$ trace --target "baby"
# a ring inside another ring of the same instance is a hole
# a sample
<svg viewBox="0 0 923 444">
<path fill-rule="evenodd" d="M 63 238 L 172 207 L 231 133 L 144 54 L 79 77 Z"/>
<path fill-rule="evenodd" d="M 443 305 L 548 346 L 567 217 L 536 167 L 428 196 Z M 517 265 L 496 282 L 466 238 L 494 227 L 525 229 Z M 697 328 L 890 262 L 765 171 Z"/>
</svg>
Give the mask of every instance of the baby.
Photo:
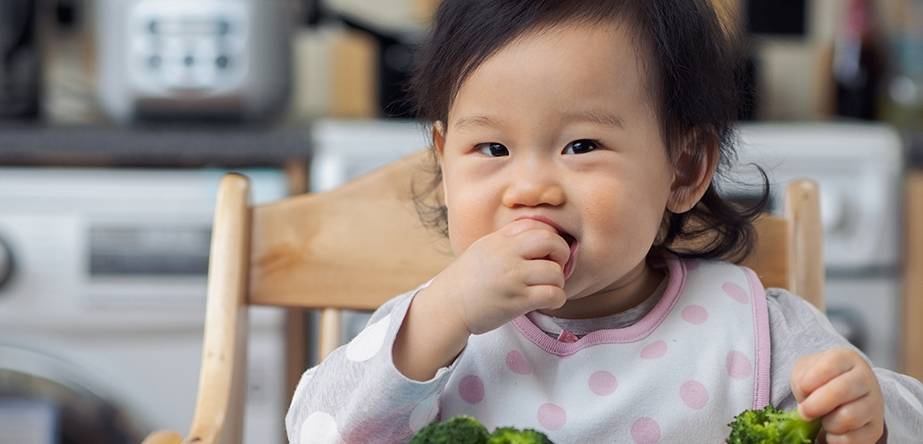
<svg viewBox="0 0 923 444">
<path fill-rule="evenodd" d="M 442 202 L 424 217 L 447 235 L 456 259 L 430 281 L 378 308 L 363 333 L 302 376 L 285 423 L 291 443 L 405 442 L 429 422 L 464 414 L 474 416 L 490 429 L 500 426 L 537 428 L 558 443 L 637 442 L 722 442 L 728 434 L 727 424 L 742 410 L 772 405 L 797 409 L 807 419 L 822 418 L 822 439 L 832 443 L 918 442 L 923 434 L 923 386 L 912 378 L 870 366 L 868 359 L 837 334 L 825 317 L 800 298 L 780 289 L 765 290 L 753 272 L 734 263 L 753 248 L 753 218 L 764 209 L 768 197 L 751 209 L 730 204 L 715 191 L 715 178 L 733 162 L 733 125 L 739 109 L 738 68 L 731 37 L 708 0 L 442 0 L 413 85 L 421 119 L 432 124 L 432 149 L 439 173 L 432 183 Z M 680 239 L 699 249 L 676 249 Z M 716 233 L 711 242 L 694 241 Z"/>
</svg>

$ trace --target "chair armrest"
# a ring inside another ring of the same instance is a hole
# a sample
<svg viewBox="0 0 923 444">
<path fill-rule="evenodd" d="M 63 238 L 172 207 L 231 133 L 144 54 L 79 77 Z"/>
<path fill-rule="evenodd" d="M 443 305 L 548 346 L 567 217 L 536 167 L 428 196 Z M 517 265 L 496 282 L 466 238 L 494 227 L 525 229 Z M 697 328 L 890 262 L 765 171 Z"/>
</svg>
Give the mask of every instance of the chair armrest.
<svg viewBox="0 0 923 444">
<path fill-rule="evenodd" d="M 169 431 L 156 431 L 147 436 L 141 444 L 181 444 L 183 440 L 182 436 L 175 432 Z"/>
</svg>

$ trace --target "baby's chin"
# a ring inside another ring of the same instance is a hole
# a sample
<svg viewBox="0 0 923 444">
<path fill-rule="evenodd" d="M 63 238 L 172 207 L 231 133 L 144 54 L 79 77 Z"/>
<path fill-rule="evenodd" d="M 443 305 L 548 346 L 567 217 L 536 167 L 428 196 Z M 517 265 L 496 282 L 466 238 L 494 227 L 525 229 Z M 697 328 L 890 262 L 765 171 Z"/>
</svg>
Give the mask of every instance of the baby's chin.
<svg viewBox="0 0 923 444">
<path fill-rule="evenodd" d="M 632 288 L 636 286 L 638 276 L 643 276 L 639 269 L 633 269 L 615 275 L 609 274 L 603 276 L 599 274 L 599 270 L 592 270 L 575 265 L 572 274 L 566 279 L 564 288 L 568 301 L 577 300 L 592 296 L 605 294 L 609 297 L 616 297 L 623 298 L 626 292 L 631 292 Z M 610 268 L 602 271 L 612 271 Z"/>
<path fill-rule="evenodd" d="M 580 300 L 598 293 L 598 291 L 593 290 L 588 286 L 584 276 L 576 272 L 568 279 L 566 279 L 564 288 L 568 303 L 564 305 L 567 306 L 572 301 Z"/>
</svg>

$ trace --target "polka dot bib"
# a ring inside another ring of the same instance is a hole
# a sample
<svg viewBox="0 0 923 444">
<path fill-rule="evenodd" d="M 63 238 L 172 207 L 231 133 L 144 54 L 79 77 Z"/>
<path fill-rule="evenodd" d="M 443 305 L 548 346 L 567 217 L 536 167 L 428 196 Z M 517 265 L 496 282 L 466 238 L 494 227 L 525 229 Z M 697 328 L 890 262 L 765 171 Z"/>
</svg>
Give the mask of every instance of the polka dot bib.
<svg viewBox="0 0 923 444">
<path fill-rule="evenodd" d="M 471 414 L 491 429 L 501 426 L 531 427 L 542 431 L 557 443 L 655 442 L 723 442 L 729 431 L 726 425 L 742 410 L 766 406 L 769 396 L 769 330 L 764 290 L 752 270 L 724 262 L 668 259 L 669 278 L 663 297 L 645 317 L 625 328 L 594 331 L 576 340 L 553 339 L 524 316 L 494 331 L 471 337 L 438 402 L 441 418 Z"/>
</svg>

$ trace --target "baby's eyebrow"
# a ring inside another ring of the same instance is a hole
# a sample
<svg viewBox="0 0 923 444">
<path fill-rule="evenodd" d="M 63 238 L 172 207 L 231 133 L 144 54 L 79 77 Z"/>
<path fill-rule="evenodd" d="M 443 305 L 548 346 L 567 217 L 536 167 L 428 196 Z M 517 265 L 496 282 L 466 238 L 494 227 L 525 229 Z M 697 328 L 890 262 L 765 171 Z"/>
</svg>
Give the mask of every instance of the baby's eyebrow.
<svg viewBox="0 0 923 444">
<path fill-rule="evenodd" d="M 600 125 L 624 129 L 624 120 L 619 116 L 606 111 L 596 110 L 576 110 L 574 111 L 566 111 L 562 116 L 562 122 L 568 123 L 577 122 L 588 122 Z M 471 127 L 483 127 L 498 128 L 502 126 L 496 119 L 485 115 L 475 115 L 460 118 L 456 120 L 453 126 L 457 129 L 465 129 Z"/>
<path fill-rule="evenodd" d="M 598 124 L 604 126 L 609 126 L 624 129 L 624 120 L 619 116 L 605 111 L 597 110 L 580 110 L 576 111 L 568 111 L 564 113 L 562 121 L 567 122 L 588 122 Z"/>
<path fill-rule="evenodd" d="M 483 115 L 477 115 L 473 116 L 467 116 L 456 120 L 454 126 L 457 129 L 464 129 L 467 127 L 474 127 L 479 126 L 497 128 L 501 126 L 498 121 L 491 117 Z"/>
</svg>

